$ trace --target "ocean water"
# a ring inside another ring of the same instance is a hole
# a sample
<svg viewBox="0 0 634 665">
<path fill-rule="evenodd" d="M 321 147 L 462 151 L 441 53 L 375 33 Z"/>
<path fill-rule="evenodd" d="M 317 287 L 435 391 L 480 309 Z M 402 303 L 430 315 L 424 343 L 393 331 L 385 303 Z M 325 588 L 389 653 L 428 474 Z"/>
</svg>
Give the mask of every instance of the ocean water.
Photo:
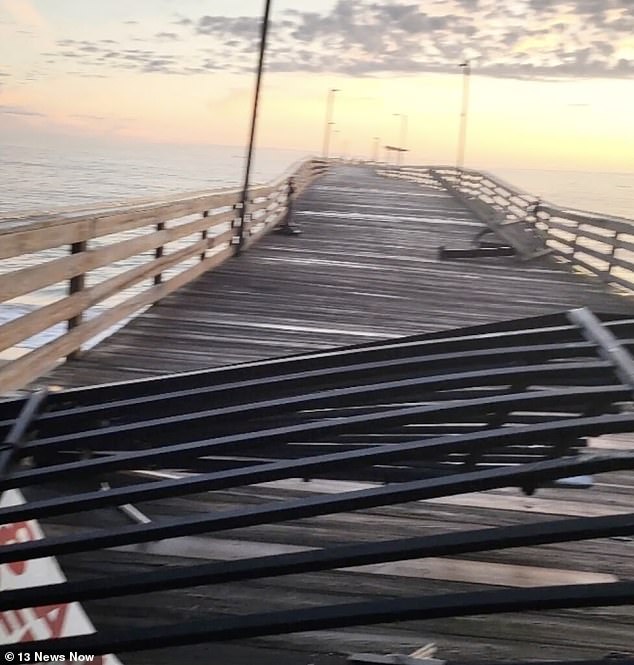
<svg viewBox="0 0 634 665">
<path fill-rule="evenodd" d="M 0 217 L 32 211 L 48 211 L 62 208 L 123 201 L 184 192 L 207 190 L 238 185 L 242 183 L 245 160 L 245 148 L 222 146 L 178 146 L 143 144 L 133 145 L 108 145 L 57 147 L 10 145 L 0 147 Z M 262 148 L 257 151 L 252 168 L 251 184 L 268 182 L 284 172 L 288 167 L 308 156 L 308 152 Z"/>
<path fill-rule="evenodd" d="M 634 171 L 629 173 L 605 172 L 590 173 L 577 171 L 513 169 L 491 169 L 490 172 L 510 184 L 558 206 L 634 219 Z"/>
<path fill-rule="evenodd" d="M 174 193 L 205 190 L 242 184 L 245 157 L 245 147 L 219 146 L 179 146 L 144 144 L 126 145 L 98 143 L 94 144 L 71 144 L 62 146 L 4 145 L 0 147 L 0 218 L 11 214 L 122 201 Z M 552 203 L 577 209 L 634 218 L 634 170 L 629 173 L 592 173 L 573 171 L 492 168 L 488 171 L 515 186 Z M 261 148 L 256 150 L 251 179 L 254 184 L 267 182 L 281 174 L 292 164 L 308 156 L 309 152 Z"/>
<path fill-rule="evenodd" d="M 98 143 L 94 144 L 70 144 L 61 146 L 3 145 L 0 149 L 0 218 L 11 214 L 122 201 L 168 194 L 240 185 L 243 178 L 245 147 L 219 146 L 182 146 L 143 144 L 126 145 Z M 488 171 L 511 184 L 549 202 L 567 207 L 613 215 L 634 218 L 634 167 L 631 173 L 592 173 L 573 171 L 492 168 Z M 251 180 L 254 184 L 267 182 L 284 172 L 290 165 L 308 156 L 309 152 L 266 148 L 258 148 L 255 154 Z"/>
</svg>

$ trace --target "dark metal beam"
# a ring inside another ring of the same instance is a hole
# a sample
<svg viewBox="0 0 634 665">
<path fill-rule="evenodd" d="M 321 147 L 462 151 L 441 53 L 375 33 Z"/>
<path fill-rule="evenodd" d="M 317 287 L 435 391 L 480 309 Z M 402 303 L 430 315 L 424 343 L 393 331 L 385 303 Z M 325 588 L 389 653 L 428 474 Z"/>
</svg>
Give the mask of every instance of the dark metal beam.
<svg viewBox="0 0 634 665">
<path fill-rule="evenodd" d="M 402 377 L 423 371 L 457 368 L 495 366 L 529 361 L 536 358 L 543 361 L 556 358 L 561 359 L 580 357 L 594 358 L 596 347 L 593 343 L 585 341 L 576 343 L 540 344 L 470 350 L 453 353 L 408 356 L 379 361 L 358 363 L 344 366 L 324 367 L 313 370 L 225 383 L 219 382 L 212 385 L 176 391 L 147 395 L 140 397 L 61 409 L 39 415 L 36 422 L 39 430 L 49 434 L 52 429 L 63 424 L 68 432 L 91 423 L 114 417 L 119 421 L 128 416 L 137 421 L 151 417 L 165 409 L 183 413 L 207 407 L 210 399 L 221 399 L 224 406 L 241 402 L 246 390 L 252 402 L 261 394 L 270 398 L 276 394 L 293 395 L 307 392 L 307 386 L 323 389 L 341 384 L 348 385 L 377 376 L 383 379 Z"/>
<path fill-rule="evenodd" d="M 489 368 L 479 370 L 417 377 L 391 382 L 348 387 L 293 397 L 287 397 L 260 404 L 239 404 L 232 407 L 195 412 L 137 422 L 54 436 L 29 442 L 21 449 L 24 455 L 48 454 L 61 448 L 68 450 L 76 446 L 84 450 L 115 450 L 128 447 L 127 440 L 142 435 L 145 442 L 162 442 L 167 438 L 178 441 L 187 441 L 201 427 L 208 431 L 220 416 L 234 417 L 246 414 L 267 412 L 278 413 L 292 406 L 299 408 L 312 408 L 335 404 L 346 404 L 348 399 L 358 399 L 377 393 L 384 399 L 411 397 L 414 390 L 442 390 L 458 388 L 499 385 L 514 383 L 548 385 L 570 382 L 586 385 L 612 383 L 612 365 L 609 361 L 595 360 L 593 361 L 549 363 L 516 367 Z M 380 413 L 373 421 L 383 417 Z"/>
<path fill-rule="evenodd" d="M 627 581 L 600 584 L 572 585 L 472 592 L 314 607 L 232 617 L 221 617 L 166 626 L 147 627 L 52 640 L 21 643 L 20 648 L 26 654 L 38 650 L 48 653 L 80 652 L 98 654 L 154 649 L 199 643 L 205 643 L 318 630 L 326 630 L 350 626 L 504 613 L 592 607 L 622 606 L 634 604 L 634 582 Z"/>
<path fill-rule="evenodd" d="M 397 425 L 410 420 L 412 416 L 434 410 L 439 407 L 411 407 L 378 414 L 369 414 L 283 427 L 273 428 L 161 447 L 60 464 L 18 472 L 0 481 L 0 490 L 64 478 L 66 482 L 70 478 L 126 469 L 135 469 L 154 464 L 179 463 L 184 457 L 213 454 L 235 449 L 241 445 L 255 444 L 259 447 L 269 444 L 289 442 L 300 433 L 314 441 L 326 434 L 373 431 L 377 423 Z M 538 442 L 543 443 L 553 439 L 631 430 L 634 425 L 634 414 L 616 414 L 542 423 L 523 427 L 505 427 L 467 434 L 459 438 L 449 436 L 399 444 L 400 453 L 433 454 L 438 456 L 450 451 L 468 450 L 478 445 L 485 449 L 510 443 Z M 268 473 L 298 474 L 341 462 L 362 464 L 379 460 L 380 456 L 374 449 L 359 452 L 337 453 L 314 460 L 303 461 L 305 464 L 280 462 L 279 470 L 263 466 L 245 470 L 240 484 L 265 481 L 287 476 L 267 477 Z M 238 470 L 231 478 L 230 482 L 238 481 Z M 445 410 L 464 404 L 444 405 Z M 536 391 L 535 400 L 545 396 Z M 393 449 L 382 451 L 389 456 Z M 229 474 L 223 482 L 229 482 Z M 221 483 L 219 488 L 228 486 Z M 508 395 L 511 402 L 514 396 Z"/>
<path fill-rule="evenodd" d="M 437 459 L 442 453 L 484 451 L 488 447 L 498 448 L 528 441 L 533 444 L 536 440 L 547 441 L 550 431 L 556 431 L 555 437 L 558 441 L 565 434 L 568 422 L 577 433 L 579 418 L 560 422 L 561 427 L 552 430 L 552 423 L 532 425 L 513 430 L 506 427 L 468 435 L 459 440 L 452 436 L 434 439 L 418 439 L 396 445 L 389 444 L 252 466 L 246 465 L 226 471 L 199 475 L 176 480 L 155 481 L 130 487 L 112 488 L 106 492 L 98 491 L 32 502 L 0 509 L 0 523 L 28 519 L 40 518 L 131 502 L 153 500 L 293 477 L 305 477 L 312 473 L 320 473 L 343 465 L 349 468 L 353 465 L 386 463 L 411 457 Z M 468 414 L 486 409 L 490 412 L 499 409 L 512 410 L 516 408 L 533 409 L 555 404 L 560 408 L 595 401 L 626 399 L 629 393 L 625 387 L 616 386 L 597 389 L 573 389 L 504 395 L 493 399 L 489 397 L 404 410 L 431 418 L 441 413 L 451 420 L 452 414 Z M 36 469 L 16 474 L 11 480 L 18 486 L 31 482 L 35 473 L 40 480 L 53 480 L 57 477 L 69 478 L 70 465 L 60 465 L 50 468 Z M 71 463 L 76 474 L 81 476 L 86 474 L 88 465 L 94 472 L 94 464 L 103 460 Z M 253 433 L 251 440 L 261 445 L 265 444 L 267 431 Z M 581 419 L 585 423 L 592 423 L 595 419 Z M 212 451 L 206 447 L 204 452 L 208 454 Z M 64 472 L 58 466 L 67 467 Z M 49 473 L 42 479 L 43 472 Z M 103 462 L 113 461 L 106 458 Z"/>
<path fill-rule="evenodd" d="M 31 394 L 24 403 L 20 411 L 4 441 L 0 448 L 0 479 L 8 473 L 11 463 L 18 455 L 24 444 L 24 438 L 29 427 L 48 395 L 48 389 L 41 389 Z"/>
<path fill-rule="evenodd" d="M 92 531 L 49 538 L 43 541 L 31 541 L 5 546 L 0 549 L 0 563 L 5 563 L 147 542 L 164 539 L 286 521 L 342 512 L 347 512 L 382 506 L 510 486 L 535 487 L 546 481 L 572 476 L 634 469 L 634 454 L 591 456 L 558 459 L 513 467 L 508 467 L 380 487 L 332 495 L 290 500 L 208 515 L 165 520 L 161 522 Z M 630 428 L 634 419 L 634 415 L 627 421 Z"/>
<path fill-rule="evenodd" d="M 166 567 L 155 571 L 47 585 L 34 588 L 3 591 L 0 597 L 0 611 L 76 601 L 78 602 L 206 585 L 210 585 L 398 561 L 422 558 L 470 554 L 489 551 L 610 537 L 628 536 L 634 534 L 634 513 L 623 515 L 568 519 L 474 530 L 373 543 L 358 543 L 322 549 L 192 566 Z"/>
</svg>

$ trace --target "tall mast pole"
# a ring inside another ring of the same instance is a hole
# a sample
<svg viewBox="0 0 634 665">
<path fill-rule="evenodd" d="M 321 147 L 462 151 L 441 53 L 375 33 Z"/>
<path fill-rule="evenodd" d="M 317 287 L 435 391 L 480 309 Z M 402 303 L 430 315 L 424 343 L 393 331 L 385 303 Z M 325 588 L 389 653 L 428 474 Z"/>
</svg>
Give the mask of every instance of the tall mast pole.
<svg viewBox="0 0 634 665">
<path fill-rule="evenodd" d="M 329 155 L 329 149 L 332 126 L 334 124 L 332 120 L 334 104 L 335 93 L 340 91 L 334 88 L 328 91 L 326 105 L 326 114 L 323 143 L 322 156 L 327 159 Z"/>
<path fill-rule="evenodd" d="M 399 151 L 399 165 L 403 165 L 405 155 L 407 138 L 408 118 L 407 114 L 401 114 L 401 132 L 400 143 L 401 151 Z"/>
<path fill-rule="evenodd" d="M 271 0 L 265 0 L 265 6 L 263 19 L 261 29 L 260 48 L 255 91 L 250 130 L 250 136 L 248 148 L 241 202 L 240 215 L 240 225 L 238 231 L 238 239 L 237 252 L 240 253 L 244 240 L 244 230 L 246 218 L 246 207 L 248 199 L 248 194 L 256 126 L 257 116 L 264 59 L 269 22 Z"/>
<path fill-rule="evenodd" d="M 468 60 L 459 65 L 463 71 L 462 103 L 461 107 L 459 133 L 457 158 L 456 163 L 458 169 L 463 169 L 464 165 L 467 127 L 469 99 L 469 81 L 471 69 Z"/>
</svg>

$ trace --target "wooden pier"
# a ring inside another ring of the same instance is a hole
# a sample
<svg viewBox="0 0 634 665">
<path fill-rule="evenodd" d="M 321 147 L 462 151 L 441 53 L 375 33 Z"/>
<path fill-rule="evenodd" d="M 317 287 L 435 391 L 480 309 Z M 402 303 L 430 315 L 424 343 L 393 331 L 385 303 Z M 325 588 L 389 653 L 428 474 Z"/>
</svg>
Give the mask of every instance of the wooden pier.
<svg viewBox="0 0 634 665">
<path fill-rule="evenodd" d="M 48 385 L 74 387 L 144 378 L 424 333 L 432 333 L 579 308 L 630 316 L 633 307 L 629 283 L 634 276 L 634 222 L 561 210 L 478 173 L 423 167 L 397 170 L 335 163 L 327 171 L 311 163 L 303 168 L 292 216 L 302 235 L 269 232 L 284 218 L 288 202 L 286 179 L 259 191 L 262 214 L 249 223 L 245 250 L 235 254 L 231 221 L 236 193 L 200 196 L 196 202 L 169 202 L 159 222 L 156 209 L 106 213 L 108 230 L 146 226 L 153 238 L 118 240 L 118 249 L 85 246 L 101 218 L 78 212 L 75 232 L 52 220 L 15 222 L 5 248 L 48 249 L 53 243 L 36 239 L 38 227 L 75 249 L 66 257 L 53 259 L 58 273 L 74 280 L 70 294 L 44 312 L 0 327 L 5 348 L 50 323 L 70 320 L 69 328 L 44 348 L 27 354 L 0 369 L 5 391 Z M 133 599 L 85 602 L 85 607 L 99 630 L 186 620 L 408 596 L 559 584 L 591 584 L 634 579 L 631 538 L 624 537 L 484 552 L 466 557 L 439 557 L 155 593 Z M 548 487 L 529 497 L 514 489 L 498 489 L 272 524 L 99 551 L 64 555 L 59 560 L 74 579 L 108 575 L 155 570 L 159 567 L 287 553 L 345 543 L 463 531 L 489 526 L 516 525 L 536 519 L 629 514 L 634 496 L 634 476 L 623 470 L 599 476 L 591 489 Z M 358 652 L 410 654 L 430 643 L 437 645 L 437 657 L 450 662 L 596 659 L 633 652 L 634 606 L 454 618 L 319 631 L 121 655 L 124 665 L 192 662 L 228 664 L 336 665 Z M 154 523 L 179 514 L 196 516 L 311 495 L 318 496 L 362 487 L 330 480 L 304 482 L 301 478 L 148 502 L 138 506 Z M 148 264 L 127 269 L 148 283 L 147 290 L 132 295 L 115 313 L 77 319 L 96 299 L 130 283 L 132 277 L 109 277 L 109 289 L 86 283 L 87 267 L 125 255 L 131 245 L 152 255 Z M 515 228 L 526 224 L 538 230 L 546 251 L 532 259 L 484 252 L 471 258 L 441 260 L 438 248 L 470 249 L 487 222 Z M 105 508 L 68 519 L 59 517 L 43 522 L 50 535 L 125 524 L 126 517 Z M 141 306 L 152 305 L 92 349 L 77 351 L 95 333 Z M 597 450 L 632 451 L 628 435 L 592 439 Z M 154 280 L 179 258 L 193 259 L 186 275 Z M 161 250 L 179 235 L 193 237 L 191 247 Z M 33 265 L 22 274 L 42 286 L 44 272 Z M 8 272 L 0 280 L 10 296 L 26 287 L 13 286 Z M 199 217 L 171 226 L 165 220 L 194 213 Z M 213 234 L 202 220 L 218 219 Z"/>
<path fill-rule="evenodd" d="M 295 222 L 302 228 L 302 236 L 266 235 L 256 246 L 169 295 L 85 355 L 60 367 L 49 379 L 60 386 L 85 385 L 203 368 L 403 335 L 442 330 L 554 312 L 586 305 L 594 311 L 631 312 L 631 296 L 607 291 L 603 280 L 571 271 L 550 257 L 524 263 L 511 256 L 442 262 L 438 257 L 439 246 L 468 248 L 484 224 L 442 187 L 424 188 L 416 183 L 378 175 L 370 168 L 343 165 L 314 182 L 295 204 Z"/>
</svg>

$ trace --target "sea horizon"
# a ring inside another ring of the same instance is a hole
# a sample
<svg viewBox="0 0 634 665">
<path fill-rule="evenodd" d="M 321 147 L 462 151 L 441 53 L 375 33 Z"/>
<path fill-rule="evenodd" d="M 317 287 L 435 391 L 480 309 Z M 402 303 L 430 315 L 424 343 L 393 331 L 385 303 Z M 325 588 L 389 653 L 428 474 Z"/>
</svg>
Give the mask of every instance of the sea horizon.
<svg viewBox="0 0 634 665">
<path fill-rule="evenodd" d="M 58 145 L 33 145 L 15 141 L 4 145 L 0 158 L 0 176 L 5 184 L 0 194 L 0 218 L 19 214 L 60 211 L 66 208 L 124 202 L 160 196 L 238 186 L 242 184 L 246 151 L 244 146 L 216 144 L 180 145 L 170 143 L 122 142 L 107 143 L 103 141 L 70 143 L 63 149 Z M 547 167 L 478 166 L 467 163 L 467 168 L 487 172 L 536 197 L 556 205 L 600 214 L 634 218 L 634 171 L 588 171 Z M 268 182 L 283 174 L 292 164 L 318 151 L 259 147 L 255 150 L 251 181 L 252 185 Z M 352 154 L 352 159 L 363 159 Z"/>
</svg>

